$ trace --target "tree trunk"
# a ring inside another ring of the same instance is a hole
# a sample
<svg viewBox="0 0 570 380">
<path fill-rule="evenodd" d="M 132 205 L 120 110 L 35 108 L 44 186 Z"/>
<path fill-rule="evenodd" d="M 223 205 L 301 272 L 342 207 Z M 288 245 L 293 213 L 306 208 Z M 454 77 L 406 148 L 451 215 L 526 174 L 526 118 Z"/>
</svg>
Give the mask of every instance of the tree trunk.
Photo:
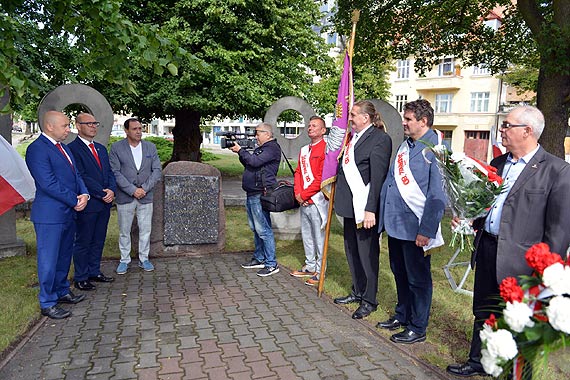
<svg viewBox="0 0 570 380">
<path fill-rule="evenodd" d="M 200 121 L 201 117 L 200 112 L 187 109 L 175 111 L 175 126 L 172 131 L 174 142 L 173 150 L 171 159 L 164 164 L 166 165 L 171 162 L 182 161 L 190 161 L 201 162 L 200 146 L 202 141 L 202 137 L 200 129 Z"/>
<path fill-rule="evenodd" d="M 563 159 L 565 158 L 564 141 L 568 128 L 570 104 L 570 75 L 564 75 L 560 73 L 545 72 L 545 64 L 541 62 L 541 67 L 539 74 L 537 89 L 537 106 L 543 113 L 545 117 L 545 126 L 544 131 L 539 141 L 545 150 Z"/>
<path fill-rule="evenodd" d="M 31 135 L 32 133 L 32 128 L 31 124 L 33 124 L 29 121 L 26 121 L 25 134 L 26 135 Z"/>
</svg>

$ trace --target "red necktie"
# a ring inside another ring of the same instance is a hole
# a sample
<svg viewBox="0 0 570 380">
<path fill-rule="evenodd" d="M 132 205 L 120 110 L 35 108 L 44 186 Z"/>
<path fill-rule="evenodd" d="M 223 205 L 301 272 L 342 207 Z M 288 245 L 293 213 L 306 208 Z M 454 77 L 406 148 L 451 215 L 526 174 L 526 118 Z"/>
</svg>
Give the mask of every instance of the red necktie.
<svg viewBox="0 0 570 380">
<path fill-rule="evenodd" d="M 102 166 L 96 150 L 93 143 L 90 143 L 89 146 L 100 168 L 102 168 Z"/>
<path fill-rule="evenodd" d="M 57 147 L 64 156 L 71 166 L 73 169 L 73 165 L 72 163 L 59 142 L 55 144 Z"/>
</svg>

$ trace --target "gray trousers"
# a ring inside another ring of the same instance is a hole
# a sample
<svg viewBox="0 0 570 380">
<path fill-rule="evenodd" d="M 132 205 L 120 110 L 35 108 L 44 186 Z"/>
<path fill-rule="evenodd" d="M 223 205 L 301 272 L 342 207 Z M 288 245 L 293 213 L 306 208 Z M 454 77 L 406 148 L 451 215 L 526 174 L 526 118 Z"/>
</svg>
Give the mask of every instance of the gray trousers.
<svg viewBox="0 0 570 380">
<path fill-rule="evenodd" d="M 139 232 L 139 260 L 142 262 L 148 260 L 150 248 L 150 238 L 152 225 L 153 203 L 142 204 L 136 198 L 133 202 L 126 204 L 117 204 L 117 208 L 119 231 L 119 247 L 121 255 L 121 262 L 129 264 L 131 260 L 130 254 L 131 250 L 131 229 L 135 213 L 137 217 Z"/>
<path fill-rule="evenodd" d="M 300 207 L 301 230 L 304 248 L 306 258 L 305 263 L 306 270 L 317 272 L 319 275 L 321 270 L 324 242 L 325 234 L 325 230 L 320 228 L 321 226 L 321 218 L 316 205 L 311 204 L 305 207 L 303 206 Z"/>
</svg>

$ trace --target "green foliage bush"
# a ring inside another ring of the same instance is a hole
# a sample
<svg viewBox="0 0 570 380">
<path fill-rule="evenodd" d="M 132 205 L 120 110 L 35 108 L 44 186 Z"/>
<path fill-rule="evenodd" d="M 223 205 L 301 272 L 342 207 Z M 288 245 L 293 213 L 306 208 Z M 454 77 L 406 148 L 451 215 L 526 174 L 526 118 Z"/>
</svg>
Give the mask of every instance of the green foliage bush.
<svg viewBox="0 0 570 380">
<path fill-rule="evenodd" d="M 143 139 L 152 143 L 156 146 L 159 157 L 161 162 L 163 163 L 167 161 L 171 158 L 173 149 L 173 142 L 164 138 L 160 137 L 147 137 Z M 201 157 L 203 162 L 216 160 L 220 158 L 212 153 L 201 149 Z M 123 139 L 123 137 L 114 136 L 110 136 L 108 146 L 108 150 L 113 143 Z"/>
<path fill-rule="evenodd" d="M 161 162 L 164 162 L 168 160 L 172 157 L 173 146 L 173 142 L 161 137 L 146 137 L 144 140 L 151 142 L 156 146 L 159 157 Z"/>
</svg>

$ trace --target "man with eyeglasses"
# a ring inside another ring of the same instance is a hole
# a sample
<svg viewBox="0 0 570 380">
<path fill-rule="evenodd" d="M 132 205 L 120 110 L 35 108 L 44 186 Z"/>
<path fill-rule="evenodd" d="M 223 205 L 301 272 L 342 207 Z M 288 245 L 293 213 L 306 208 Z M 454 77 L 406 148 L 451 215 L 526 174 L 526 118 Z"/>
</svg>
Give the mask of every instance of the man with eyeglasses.
<svg viewBox="0 0 570 380">
<path fill-rule="evenodd" d="M 86 208 L 77 215 L 76 232 L 73 251 L 74 273 L 74 280 L 75 288 L 85 291 L 90 291 L 95 289 L 94 281 L 103 283 L 112 282 L 114 278 L 105 276 L 100 269 L 100 264 L 107 232 L 107 228 L 110 216 L 110 211 L 116 190 L 116 181 L 110 167 L 109 158 L 106 147 L 94 140 L 100 125 L 93 115 L 86 113 L 78 113 L 75 124 L 78 131 L 78 137 L 68 145 L 77 161 L 77 169 L 81 175 L 91 195 L 91 199 Z"/>
<path fill-rule="evenodd" d="M 504 278 L 531 274 L 532 270 L 528 266 L 525 259 L 525 252 L 533 245 L 540 242 L 546 242 L 552 251 L 564 257 L 570 244 L 570 224 L 567 219 L 570 214 L 570 166 L 563 160 L 548 153 L 537 142 L 544 128 L 544 116 L 537 108 L 530 106 L 521 106 L 512 110 L 499 128 L 503 144 L 509 152 L 493 160 L 490 164 L 497 168 L 504 181 L 505 191 L 496 199 L 487 216 L 474 221 L 473 226 L 477 232 L 471 264 L 475 271 L 473 310 L 475 318 L 469 358 L 466 363 L 449 365 L 446 372 L 456 376 L 467 377 L 485 374 L 481 362 L 481 340 L 479 334 L 485 321 L 493 312 L 497 313 L 500 299 L 499 285 Z"/>
<path fill-rule="evenodd" d="M 259 269 L 257 275 L 263 277 L 269 276 L 279 272 L 279 268 L 276 258 L 275 240 L 271 224 L 270 213 L 262 208 L 260 197 L 266 189 L 270 189 L 276 185 L 276 178 L 281 158 L 281 149 L 274 138 L 272 126 L 267 123 L 261 123 L 255 129 L 258 145 L 250 154 L 237 143 L 229 149 L 239 155 L 239 160 L 245 168 L 242 178 L 242 189 L 247 192 L 246 207 L 249 225 L 254 234 L 255 249 L 251 260 L 241 265 L 245 269 Z"/>
</svg>

